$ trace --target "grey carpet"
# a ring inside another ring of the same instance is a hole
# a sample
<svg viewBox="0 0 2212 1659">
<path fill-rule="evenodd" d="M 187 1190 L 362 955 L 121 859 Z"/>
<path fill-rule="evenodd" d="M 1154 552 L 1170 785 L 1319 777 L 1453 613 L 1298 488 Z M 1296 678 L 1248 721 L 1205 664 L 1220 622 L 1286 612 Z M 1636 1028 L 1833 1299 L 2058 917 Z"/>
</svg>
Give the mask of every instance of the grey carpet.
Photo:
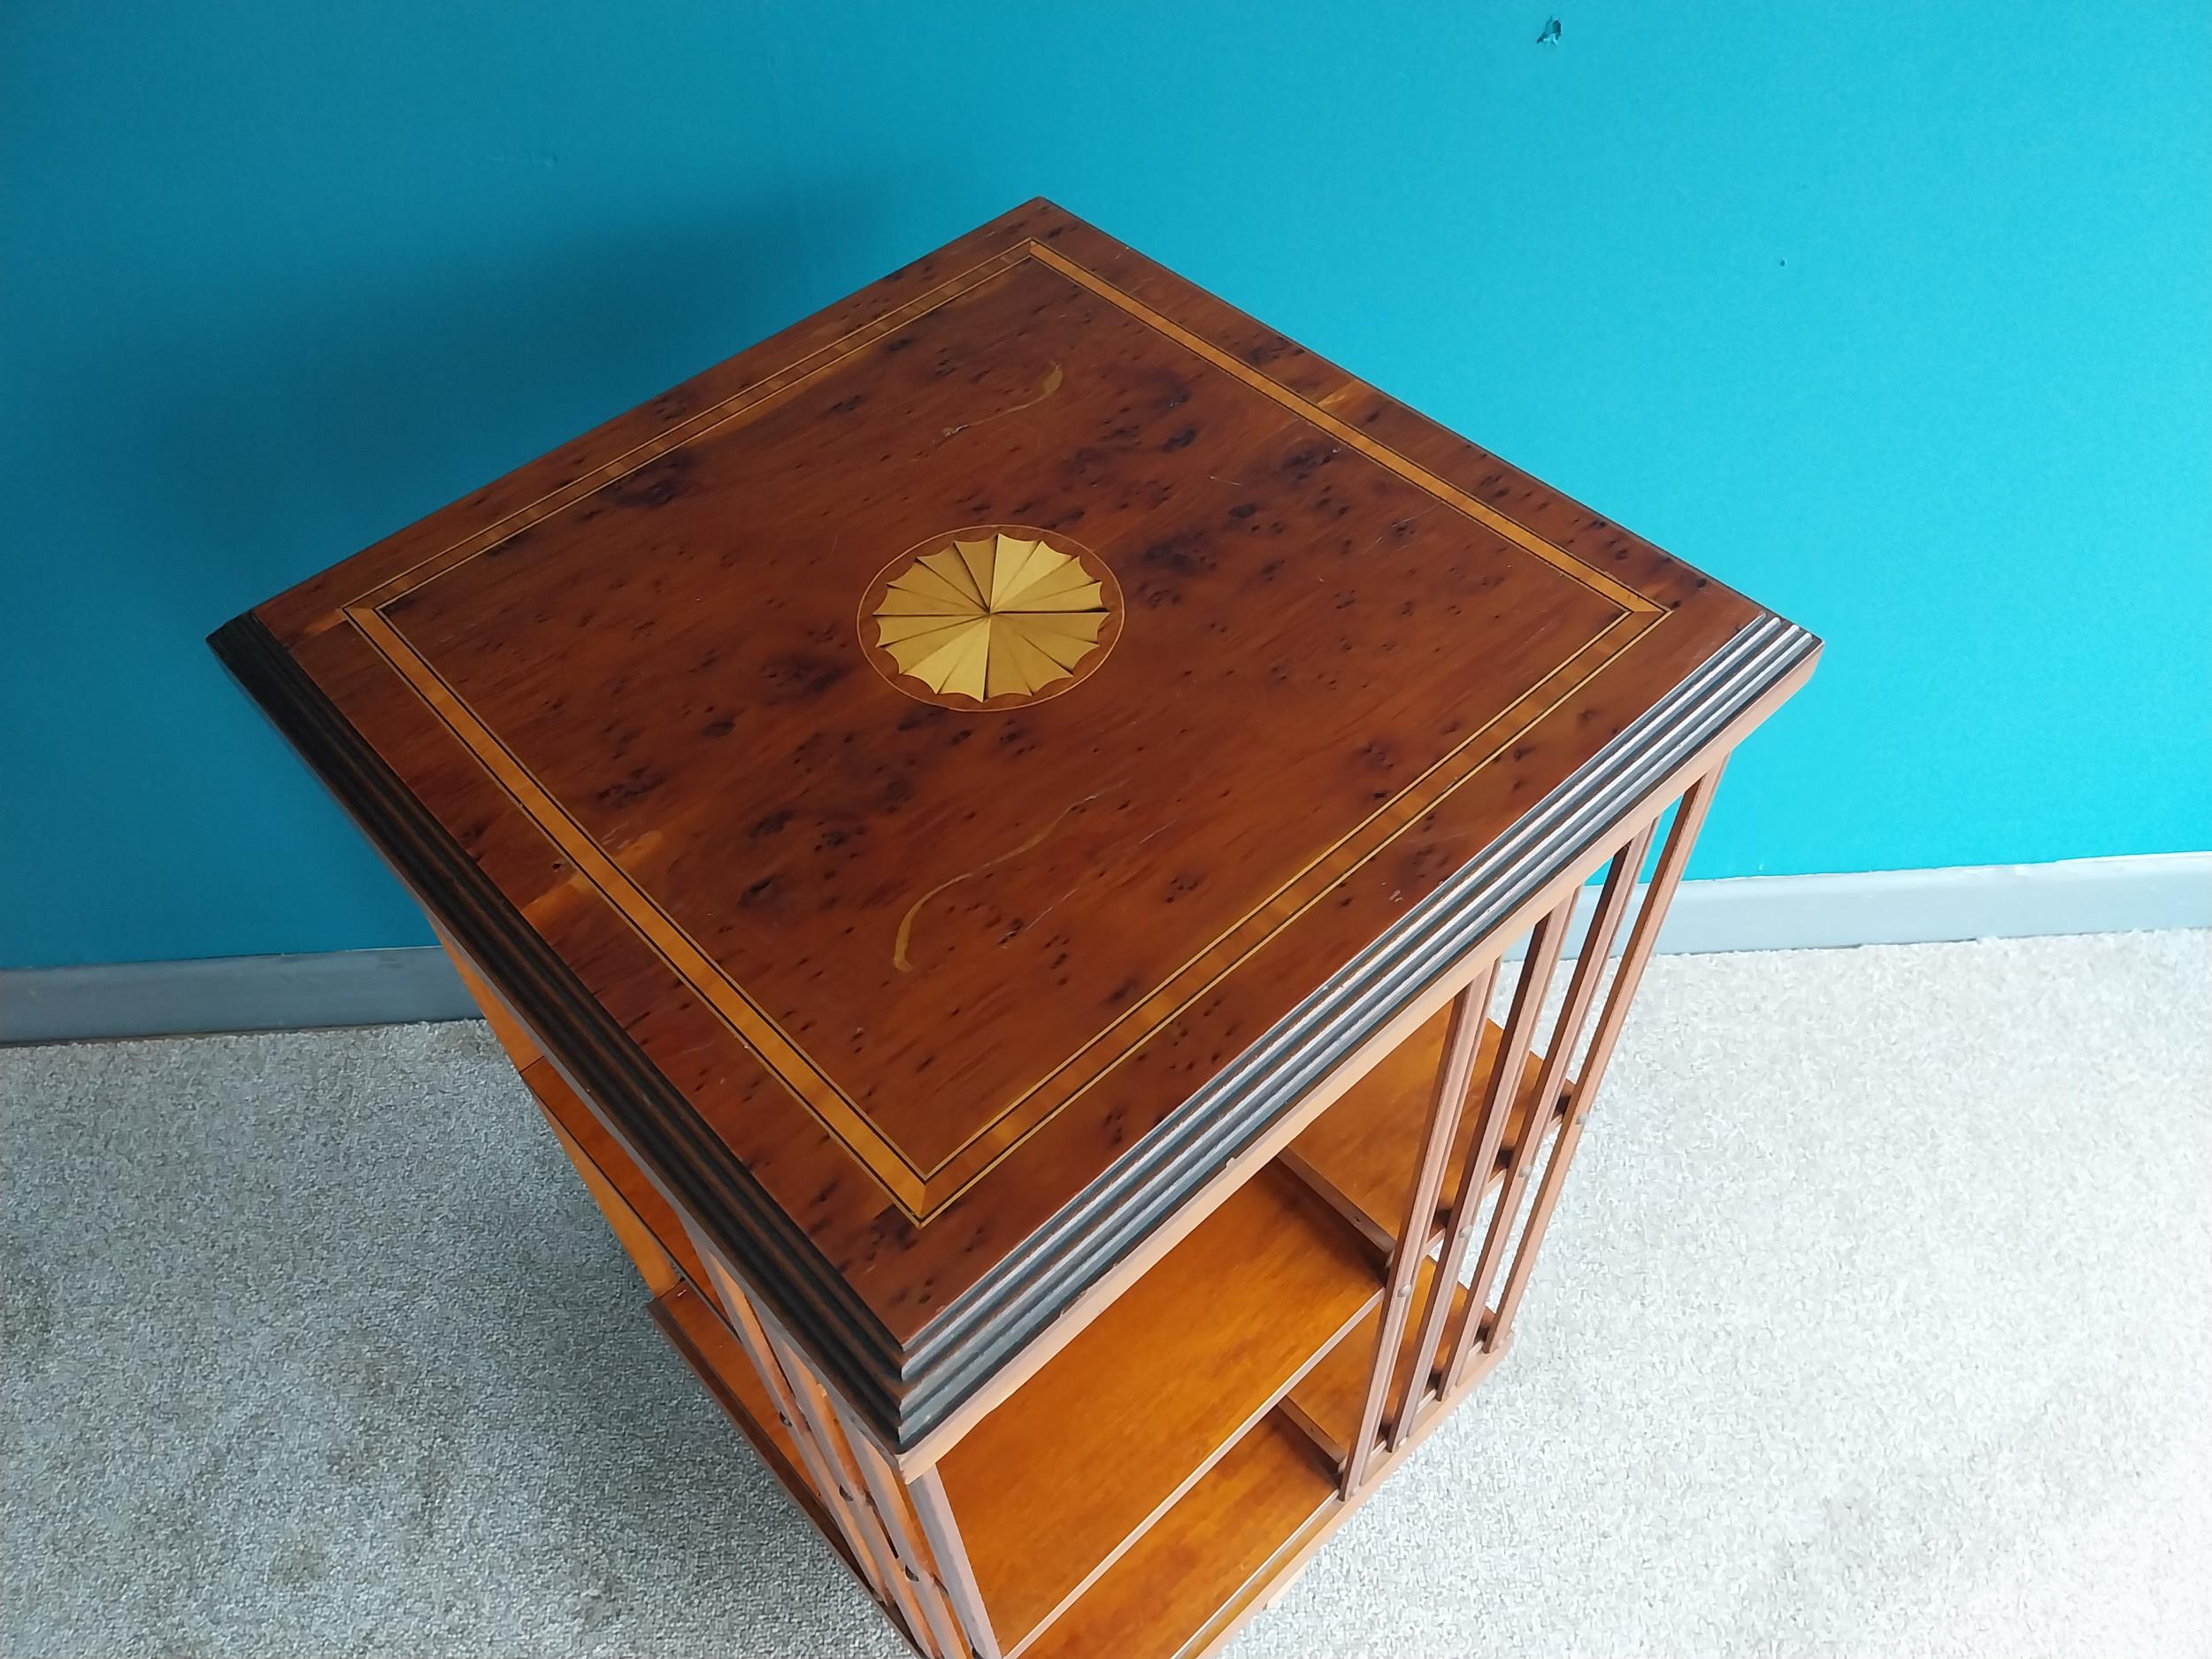
<svg viewBox="0 0 2212 1659">
<path fill-rule="evenodd" d="M 1655 964 L 1503 1367 L 1233 1647 L 1238 1659 L 1344 1655 L 2212 1655 L 2212 1057 L 2205 935 L 2177 933 L 1694 958 Z M 642 1315 L 639 1285 L 480 1026 L 451 1025 L 0 1052 L 4 1363 L 0 1363 L 0 1650 L 11 1655 L 726 1655 L 828 1659 L 899 1651 Z"/>
</svg>

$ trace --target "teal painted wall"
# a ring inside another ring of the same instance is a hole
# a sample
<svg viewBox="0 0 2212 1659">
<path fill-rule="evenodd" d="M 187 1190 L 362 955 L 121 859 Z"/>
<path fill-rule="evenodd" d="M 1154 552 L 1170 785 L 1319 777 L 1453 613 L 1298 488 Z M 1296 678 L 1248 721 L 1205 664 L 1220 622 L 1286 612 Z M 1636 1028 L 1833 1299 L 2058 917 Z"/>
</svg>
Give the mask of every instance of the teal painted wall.
<svg viewBox="0 0 2212 1659">
<path fill-rule="evenodd" d="M 2212 5 L 1557 1 L 1563 40 L 1539 47 L 1544 4 L 916 5 L 222 4 L 196 8 L 13 0 L 0 20 L 0 361 L 6 418 L 0 608 L 0 964 L 21 965 L 400 944 L 426 937 L 402 896 L 204 649 L 202 634 L 234 612 L 1032 194 L 1047 193 L 1450 425 L 1828 636 L 1816 685 L 1739 761 L 1693 873 L 1827 872 L 2185 849 L 2212 845 L 2207 658 L 2212 641 Z"/>
</svg>

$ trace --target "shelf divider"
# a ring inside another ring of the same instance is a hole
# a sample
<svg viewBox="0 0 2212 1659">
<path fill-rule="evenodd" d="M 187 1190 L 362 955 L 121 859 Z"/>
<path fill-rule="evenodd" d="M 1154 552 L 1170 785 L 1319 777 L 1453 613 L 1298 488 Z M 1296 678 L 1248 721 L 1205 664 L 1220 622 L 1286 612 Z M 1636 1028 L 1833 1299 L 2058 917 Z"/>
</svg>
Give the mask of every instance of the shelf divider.
<svg viewBox="0 0 2212 1659">
<path fill-rule="evenodd" d="M 1366 1244 L 1290 1171 L 1267 1164 L 945 1455 L 938 1468 L 977 1582 L 1007 1655 L 1015 1655 L 1089 1587 L 1381 1299 L 1381 1284 Z"/>
<path fill-rule="evenodd" d="M 1240 1440 L 1029 1648 L 1026 1659 L 1179 1659 L 1202 1647 L 1269 1587 L 1280 1567 L 1338 1501 L 1335 1480 L 1304 1435 L 1279 1411 L 1272 1411 Z"/>
<path fill-rule="evenodd" d="M 1280 1161 L 1306 1180 L 1386 1257 L 1393 1248 L 1407 1208 L 1449 1018 L 1448 1003 L 1343 1094 L 1294 1140 Z M 1523 1066 L 1522 1079 L 1501 1148 L 1501 1168 L 1523 1138 L 1532 1116 L 1541 1056 L 1532 1052 Z M 1459 1123 L 1442 1182 L 1443 1193 L 1454 1192 L 1479 1125 L 1471 1111 Z M 1489 1074 L 1502 1033 L 1497 1023 L 1486 1019 L 1473 1070 L 1477 1078 Z M 1446 1218 L 1440 1204 L 1437 1225 Z"/>
</svg>

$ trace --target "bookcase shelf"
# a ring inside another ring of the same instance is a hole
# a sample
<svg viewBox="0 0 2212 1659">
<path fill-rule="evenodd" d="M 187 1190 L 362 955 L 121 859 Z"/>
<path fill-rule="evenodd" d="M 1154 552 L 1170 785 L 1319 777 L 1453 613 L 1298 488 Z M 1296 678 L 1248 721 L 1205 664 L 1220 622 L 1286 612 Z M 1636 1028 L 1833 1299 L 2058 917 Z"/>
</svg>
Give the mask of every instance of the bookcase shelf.
<svg viewBox="0 0 2212 1659">
<path fill-rule="evenodd" d="M 1198 1659 L 1271 1596 L 1502 1356 L 1578 1135 L 1727 754 L 1811 673 L 1819 641 L 1048 204 L 1033 201 L 259 606 L 219 630 L 215 649 L 412 890 L 649 1290 L 654 1319 L 923 1659 Z"/>
<path fill-rule="evenodd" d="M 1271 1164 L 1240 1188 L 1082 1333 L 962 1440 L 940 1466 L 948 1495 L 961 1518 L 971 1563 L 1009 1654 L 1053 1619 L 1213 1465 L 1277 1400 L 1379 1301 L 1382 1286 L 1371 1257 L 1341 1218 L 1287 1171 Z"/>
<path fill-rule="evenodd" d="M 1321 1431 L 1327 1442 L 1337 1448 L 1349 1447 L 1356 1434 L 1363 1398 L 1377 1351 L 1381 1315 L 1379 1308 L 1363 1317 L 1360 1324 L 1303 1376 L 1288 1396 L 1291 1405 Z M 1402 1391 L 1417 1345 L 1415 1332 L 1409 1329 L 1402 1335 L 1392 1370 L 1392 1398 Z M 1419 1265 L 1413 1300 L 1417 1307 L 1425 1302 L 1436 1270 L 1434 1260 L 1429 1257 Z M 1471 1298 L 1467 1286 L 1455 1285 L 1451 1313 L 1456 1317 Z M 1423 1381 L 1423 1395 L 1436 1386 L 1440 1379 L 1432 1373 Z"/>
<path fill-rule="evenodd" d="M 1406 1148 L 1417 1145 L 1432 1105 L 1430 1094 L 1440 1062 L 1449 1011 L 1443 1010 L 1385 1057 L 1290 1144 L 1288 1161 L 1381 1252 L 1387 1254 L 1403 1221 L 1416 1171 Z M 1498 1166 L 1501 1171 L 1533 1118 L 1541 1056 L 1532 1052 L 1522 1069 L 1522 1079 L 1499 1148 Z M 1461 1118 L 1440 1188 L 1447 1195 L 1454 1189 L 1478 1131 L 1475 1113 Z M 1486 1020 L 1475 1064 L 1477 1076 L 1489 1073 L 1503 1033 L 1495 1022 Z"/>
<path fill-rule="evenodd" d="M 1383 1271 L 1415 1175 L 1409 1155 L 1426 1120 L 1448 1022 L 1441 1014 L 1386 1056 L 950 1449 L 938 1471 L 1004 1659 L 1105 1659 L 1128 1653 L 1194 1654 L 1273 1584 L 1277 1568 L 1337 1509 L 1343 1451 L 1354 1439 L 1385 1313 Z M 869 1580 L 811 1485 L 797 1440 L 718 1306 L 711 1278 L 676 1211 L 587 1104 L 516 1027 L 507 1030 L 522 1076 L 657 1294 L 655 1320 L 864 1586 Z M 1528 1057 L 1489 1181 L 1494 1187 L 1535 1117 L 1540 1055 Z M 1450 1190 L 1478 1133 L 1471 1119 L 1455 1130 L 1441 1188 Z M 1412 1291 L 1416 1307 L 1427 1298 L 1443 1217 L 1440 1207 Z M 1487 1021 L 1478 1045 L 1477 1071 L 1493 1066 L 1504 1033 Z M 1416 1340 L 1408 1328 L 1394 1361 L 1394 1391 L 1410 1371 Z"/>
<path fill-rule="evenodd" d="M 954 1546 L 907 1538 L 918 1561 L 895 1583 L 902 1518 L 895 1492 L 852 1477 L 879 1455 L 818 1392 L 816 1411 L 787 1409 L 732 1325 L 749 1314 L 728 1268 L 711 1265 L 672 1204 L 510 1014 L 487 1002 L 522 1077 L 652 1289 L 654 1318 L 865 1589 L 879 1596 L 918 1648 L 958 1659 L 930 1630 L 988 1629 L 972 1651 L 1002 1659 L 1117 1659 L 1133 1653 L 1187 1659 L 1207 1651 L 1271 1594 L 1366 1490 L 1347 1492 L 1356 1463 L 1386 1469 L 1443 1414 L 1450 1359 L 1419 1340 L 1455 1191 L 1485 1129 L 1472 1110 L 1437 1116 L 1436 1081 L 1449 1071 L 1450 1009 L 1441 1011 L 1347 1087 L 1017 1387 L 954 1440 L 927 1477 L 945 1515 L 957 1516 L 956 1571 L 931 1552 Z M 1525 1033 L 1478 1202 L 1517 1168 L 1528 1175 L 1571 1113 L 1578 1088 L 1563 1079 L 1543 1110 L 1544 1056 Z M 1384 1422 L 1363 1457 L 1355 1456 L 1402 1260 L 1404 1304 L 1382 1398 L 1407 1402 L 1401 1429 Z M 1462 1370 L 1464 1388 L 1489 1369 L 1495 1308 L 1466 1319 L 1472 1292 L 1457 1283 L 1440 1329 L 1471 1329 L 1481 1357 Z M 1417 1183 L 1424 1136 L 1440 1138 L 1429 1228 L 1410 1252 L 1397 1244 Z M 1472 1043 L 1469 1078 L 1490 1078 L 1514 1039 L 1486 1018 Z M 776 1348 L 787 1390 L 807 1372 L 793 1352 Z"/>
<path fill-rule="evenodd" d="M 1260 1420 L 1027 1650 L 1028 1659 L 1126 1659 L 1138 1655 L 1182 1659 L 1269 1589 L 1275 1568 L 1337 1503 L 1337 1479 L 1303 1432 L 1277 1410 Z"/>
</svg>

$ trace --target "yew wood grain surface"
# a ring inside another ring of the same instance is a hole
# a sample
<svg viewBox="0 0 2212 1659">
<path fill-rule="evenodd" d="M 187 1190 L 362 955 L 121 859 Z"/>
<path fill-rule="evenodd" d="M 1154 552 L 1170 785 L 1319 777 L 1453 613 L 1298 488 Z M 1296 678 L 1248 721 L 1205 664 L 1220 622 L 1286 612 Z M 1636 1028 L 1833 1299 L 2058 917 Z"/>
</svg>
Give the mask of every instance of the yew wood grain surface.
<svg viewBox="0 0 2212 1659">
<path fill-rule="evenodd" d="M 1560 686 L 1563 646 L 1626 641 L 1654 620 L 1465 520 L 1367 457 L 1331 448 L 1285 406 L 1196 359 L 1165 365 L 1155 330 L 1030 259 L 910 324 L 898 353 L 856 352 L 745 423 L 718 428 L 479 557 L 410 586 L 376 613 L 572 823 L 556 829 L 596 848 L 701 959 L 692 978 L 917 1212 L 933 1210 L 1022 1130 L 1093 1081 L 1279 921 L 1277 895 L 1497 714 Z M 1071 698 L 987 715 L 912 703 L 860 667 L 852 613 L 873 572 L 922 534 L 995 516 L 1075 531 L 1121 572 L 1129 623 L 1107 664 Z M 1019 403 L 1060 372 L 1057 395 L 947 439 L 949 418 Z M 1297 816 L 1254 811 L 1260 780 L 1307 805 Z M 944 396 L 949 363 L 984 364 L 983 382 Z M 1223 718 L 1264 698 L 1265 718 Z"/>
<path fill-rule="evenodd" d="M 531 1025 L 734 1258 L 895 1447 L 920 1432 L 906 1409 L 926 1374 L 1012 1316 L 995 1288 L 1041 1228 L 1102 1182 L 1230 1062 L 1756 619 L 1762 610 L 1050 205 L 1033 202 L 265 603 L 218 636 L 219 649 L 503 995 L 533 1002 Z M 1064 696 L 983 711 L 920 702 L 868 664 L 856 605 L 886 562 L 939 533 L 995 522 L 1067 537 L 1113 572 L 1125 608 L 1109 657 Z"/>
</svg>

